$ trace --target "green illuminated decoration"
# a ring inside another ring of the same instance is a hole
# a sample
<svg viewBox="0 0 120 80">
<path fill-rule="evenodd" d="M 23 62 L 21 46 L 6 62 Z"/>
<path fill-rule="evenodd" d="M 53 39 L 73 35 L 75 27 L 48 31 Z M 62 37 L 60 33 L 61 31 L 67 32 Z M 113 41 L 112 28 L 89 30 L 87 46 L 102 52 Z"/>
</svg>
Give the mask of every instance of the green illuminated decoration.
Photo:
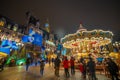
<svg viewBox="0 0 120 80">
<path fill-rule="evenodd" d="M 16 65 L 21 65 L 25 64 L 26 60 L 27 59 L 24 58 L 20 59 L 16 61 Z"/>
</svg>

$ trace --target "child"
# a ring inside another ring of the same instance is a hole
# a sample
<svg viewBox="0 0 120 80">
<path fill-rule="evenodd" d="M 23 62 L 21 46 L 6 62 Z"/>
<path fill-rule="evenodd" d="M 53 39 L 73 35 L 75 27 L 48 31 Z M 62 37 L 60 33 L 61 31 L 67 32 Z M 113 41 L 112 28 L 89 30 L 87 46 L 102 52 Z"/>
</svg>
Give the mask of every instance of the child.
<svg viewBox="0 0 120 80">
<path fill-rule="evenodd" d="M 80 73 L 81 71 L 83 80 L 86 80 L 86 67 L 85 69 L 86 66 L 84 62 L 82 64 L 82 61 L 79 65 Z"/>
</svg>

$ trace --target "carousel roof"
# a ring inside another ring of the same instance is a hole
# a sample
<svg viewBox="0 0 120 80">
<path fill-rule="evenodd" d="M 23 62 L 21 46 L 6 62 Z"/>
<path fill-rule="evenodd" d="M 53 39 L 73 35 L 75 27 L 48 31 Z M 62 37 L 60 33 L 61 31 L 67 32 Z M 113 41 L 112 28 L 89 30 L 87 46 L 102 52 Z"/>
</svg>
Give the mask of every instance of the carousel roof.
<svg viewBox="0 0 120 80">
<path fill-rule="evenodd" d="M 113 34 L 111 31 L 106 31 L 97 29 L 89 31 L 86 30 L 88 29 L 85 29 L 82 25 L 81 23 L 78 31 L 77 29 L 77 32 L 73 34 L 69 34 L 65 36 L 65 37 L 61 39 L 61 41 L 63 45 L 63 47 L 68 48 L 75 48 L 80 47 L 81 43 L 86 43 L 86 44 L 90 43 L 94 43 L 100 46 L 103 45 L 105 45 L 111 43 L 111 41 Z"/>
<path fill-rule="evenodd" d="M 86 27 L 85 29 L 82 24 L 80 24 L 79 29 L 78 28 L 77 32 L 86 31 L 87 31 Z"/>
</svg>

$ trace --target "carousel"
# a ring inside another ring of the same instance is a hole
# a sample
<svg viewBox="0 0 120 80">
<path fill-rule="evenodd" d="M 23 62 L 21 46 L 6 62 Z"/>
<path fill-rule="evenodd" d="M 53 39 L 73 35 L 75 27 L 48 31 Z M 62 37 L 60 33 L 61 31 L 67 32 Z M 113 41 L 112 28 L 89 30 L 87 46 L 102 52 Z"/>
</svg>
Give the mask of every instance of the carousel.
<svg viewBox="0 0 120 80">
<path fill-rule="evenodd" d="M 71 55 L 84 56 L 88 56 L 88 54 L 93 54 L 94 57 L 97 57 L 98 54 L 102 52 L 102 51 L 105 47 L 103 46 L 109 45 L 111 43 L 113 34 L 111 31 L 105 31 L 96 29 L 94 30 L 89 31 L 82 26 L 82 24 L 80 24 L 80 26 L 76 33 L 72 34 L 69 34 L 65 36 L 65 37 L 61 39 L 61 41 L 63 45 L 63 47 L 71 50 Z M 106 53 L 108 53 L 107 51 L 106 49 Z"/>
</svg>

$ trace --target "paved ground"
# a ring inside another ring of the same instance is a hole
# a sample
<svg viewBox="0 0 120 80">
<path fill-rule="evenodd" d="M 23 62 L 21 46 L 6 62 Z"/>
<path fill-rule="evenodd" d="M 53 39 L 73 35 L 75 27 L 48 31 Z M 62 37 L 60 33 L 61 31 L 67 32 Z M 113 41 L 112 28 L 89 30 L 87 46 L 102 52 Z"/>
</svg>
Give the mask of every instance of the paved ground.
<svg viewBox="0 0 120 80">
<path fill-rule="evenodd" d="M 25 66 L 11 67 L 7 67 L 3 70 L 5 71 L 0 72 L 0 80 L 58 80 L 54 75 L 54 68 L 53 67 L 46 64 L 45 69 L 44 75 L 42 76 L 40 76 L 39 67 L 40 66 L 32 66 L 28 69 L 30 70 L 26 72 L 25 70 Z M 64 74 L 64 70 L 62 68 L 60 71 L 60 75 L 59 79 L 62 80 L 82 80 L 81 77 L 81 73 L 78 71 L 75 72 L 77 73 L 73 76 L 70 76 L 70 78 L 65 78 Z M 111 80 L 109 79 L 103 75 L 100 75 L 98 72 L 97 75 L 98 80 Z"/>
</svg>

